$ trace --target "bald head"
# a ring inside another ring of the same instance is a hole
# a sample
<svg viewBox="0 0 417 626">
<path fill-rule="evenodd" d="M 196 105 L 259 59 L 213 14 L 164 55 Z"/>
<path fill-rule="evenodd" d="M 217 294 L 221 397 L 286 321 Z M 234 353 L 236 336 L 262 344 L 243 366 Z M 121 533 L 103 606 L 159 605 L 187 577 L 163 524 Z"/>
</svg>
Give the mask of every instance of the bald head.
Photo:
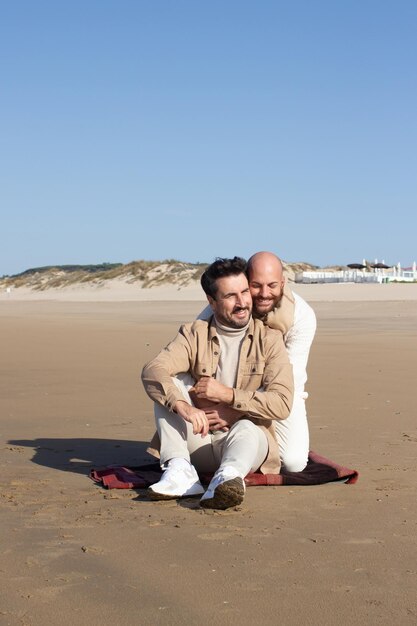
<svg viewBox="0 0 417 626">
<path fill-rule="evenodd" d="M 258 252 L 251 256 L 247 263 L 247 270 L 250 280 L 251 273 L 255 273 L 260 270 L 264 272 L 267 268 L 269 272 L 274 273 L 276 277 L 281 281 L 283 277 L 283 267 L 281 259 L 277 256 L 270 252 L 262 251 Z"/>
<path fill-rule="evenodd" d="M 262 251 L 254 254 L 249 260 L 247 266 L 249 285 L 253 301 L 253 311 L 256 316 L 262 317 L 274 308 L 279 302 L 282 296 L 284 284 L 283 268 L 281 260 L 274 253 Z"/>
</svg>

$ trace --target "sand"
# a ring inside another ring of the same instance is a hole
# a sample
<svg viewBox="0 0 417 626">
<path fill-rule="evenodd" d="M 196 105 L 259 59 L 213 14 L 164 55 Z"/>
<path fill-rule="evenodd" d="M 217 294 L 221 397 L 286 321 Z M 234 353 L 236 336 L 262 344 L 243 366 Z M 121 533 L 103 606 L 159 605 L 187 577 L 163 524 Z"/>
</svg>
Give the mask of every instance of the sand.
<svg viewBox="0 0 417 626">
<path fill-rule="evenodd" d="M 334 484 L 314 487 L 250 487 L 240 510 L 217 512 L 200 510 L 195 501 L 150 502 L 143 491 L 105 491 L 88 480 L 89 468 L 112 463 L 137 464 L 148 458 L 144 448 L 153 431 L 152 407 L 139 382 L 140 368 L 174 335 L 180 322 L 192 319 L 204 303 L 201 298 L 179 299 L 187 294 L 152 302 L 118 295 L 101 302 L 93 293 L 83 298 L 34 297 L 16 298 L 16 292 L 0 296 L 1 534 L 1 625 L 163 625 L 189 624 L 250 625 L 417 624 L 417 552 L 416 548 L 417 406 L 415 383 L 417 345 L 417 285 L 307 285 L 296 290 L 314 303 L 319 324 L 309 366 L 308 405 L 312 449 L 360 472 L 357 485 Z"/>
</svg>

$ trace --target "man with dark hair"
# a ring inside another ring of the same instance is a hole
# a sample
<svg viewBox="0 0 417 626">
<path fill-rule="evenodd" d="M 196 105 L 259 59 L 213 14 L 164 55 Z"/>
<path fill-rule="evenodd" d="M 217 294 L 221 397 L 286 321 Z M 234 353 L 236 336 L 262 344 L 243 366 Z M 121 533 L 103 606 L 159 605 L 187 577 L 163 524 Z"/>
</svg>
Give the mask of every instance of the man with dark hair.
<svg viewBox="0 0 417 626">
<path fill-rule="evenodd" d="M 247 265 L 245 259 L 235 256 L 233 259 L 217 258 L 204 272 L 201 277 L 201 285 L 207 297 L 215 298 L 218 287 L 217 281 L 218 279 L 226 276 L 237 275 L 246 273 Z"/>
<path fill-rule="evenodd" d="M 159 456 L 164 472 L 160 481 L 148 488 L 153 499 L 168 499 L 202 494 L 200 502 L 202 507 L 223 509 L 239 504 L 243 499 L 245 489 L 244 478 L 248 472 L 259 470 L 264 473 L 279 473 L 280 462 L 273 420 L 286 419 L 291 409 L 293 390 L 292 369 L 287 356 L 280 331 L 269 329 L 259 320 L 252 320 L 252 302 L 245 270 L 247 265 L 242 258 L 218 259 L 204 272 L 201 282 L 213 312 L 211 318 L 183 325 L 175 339 L 148 364 L 143 369 L 142 378 L 145 389 L 155 404 L 157 434 L 152 443 L 154 452 Z M 215 407 L 227 407 L 233 416 L 233 423 L 226 429 L 216 429 L 216 410 L 206 413 L 201 407 L 208 405 Z M 215 474 L 205 493 L 196 471 Z"/>
</svg>

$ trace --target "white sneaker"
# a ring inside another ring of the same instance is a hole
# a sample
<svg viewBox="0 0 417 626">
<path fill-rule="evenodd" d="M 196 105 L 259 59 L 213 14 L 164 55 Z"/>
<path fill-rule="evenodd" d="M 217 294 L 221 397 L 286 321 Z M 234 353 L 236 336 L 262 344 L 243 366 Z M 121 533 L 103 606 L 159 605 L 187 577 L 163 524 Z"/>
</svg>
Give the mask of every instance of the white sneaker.
<svg viewBox="0 0 417 626">
<path fill-rule="evenodd" d="M 245 484 L 243 478 L 233 467 L 227 466 L 218 470 L 213 477 L 206 491 L 200 500 L 200 505 L 204 508 L 219 509 L 223 510 L 240 504 L 243 500 L 245 492 Z"/>
<path fill-rule="evenodd" d="M 184 459 L 172 459 L 168 462 L 168 466 L 163 474 L 160 481 L 152 485 L 147 489 L 151 499 L 156 500 L 161 500 L 174 499 L 182 497 L 188 497 L 200 495 L 204 493 L 204 489 L 200 482 L 198 475 L 195 469 L 189 462 Z"/>
</svg>

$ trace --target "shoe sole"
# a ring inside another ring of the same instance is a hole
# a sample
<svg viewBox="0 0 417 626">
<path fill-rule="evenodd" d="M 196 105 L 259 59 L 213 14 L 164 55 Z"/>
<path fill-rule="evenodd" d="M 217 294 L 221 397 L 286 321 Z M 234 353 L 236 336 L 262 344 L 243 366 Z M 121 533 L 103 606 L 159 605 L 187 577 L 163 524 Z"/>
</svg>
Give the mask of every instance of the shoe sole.
<svg viewBox="0 0 417 626">
<path fill-rule="evenodd" d="M 148 488 L 148 493 L 151 500 L 171 500 L 179 498 L 180 496 L 162 494 L 149 489 Z"/>
<path fill-rule="evenodd" d="M 221 484 L 215 489 L 213 498 L 201 500 L 199 505 L 204 508 L 225 510 L 226 509 L 241 504 L 243 500 L 245 492 L 243 482 L 241 478 L 234 478 Z"/>
<path fill-rule="evenodd" d="M 201 497 L 205 490 L 202 490 L 197 493 L 186 494 L 180 495 L 173 495 L 160 493 L 155 491 L 148 487 L 148 493 L 151 500 L 173 500 L 182 498 Z"/>
</svg>

